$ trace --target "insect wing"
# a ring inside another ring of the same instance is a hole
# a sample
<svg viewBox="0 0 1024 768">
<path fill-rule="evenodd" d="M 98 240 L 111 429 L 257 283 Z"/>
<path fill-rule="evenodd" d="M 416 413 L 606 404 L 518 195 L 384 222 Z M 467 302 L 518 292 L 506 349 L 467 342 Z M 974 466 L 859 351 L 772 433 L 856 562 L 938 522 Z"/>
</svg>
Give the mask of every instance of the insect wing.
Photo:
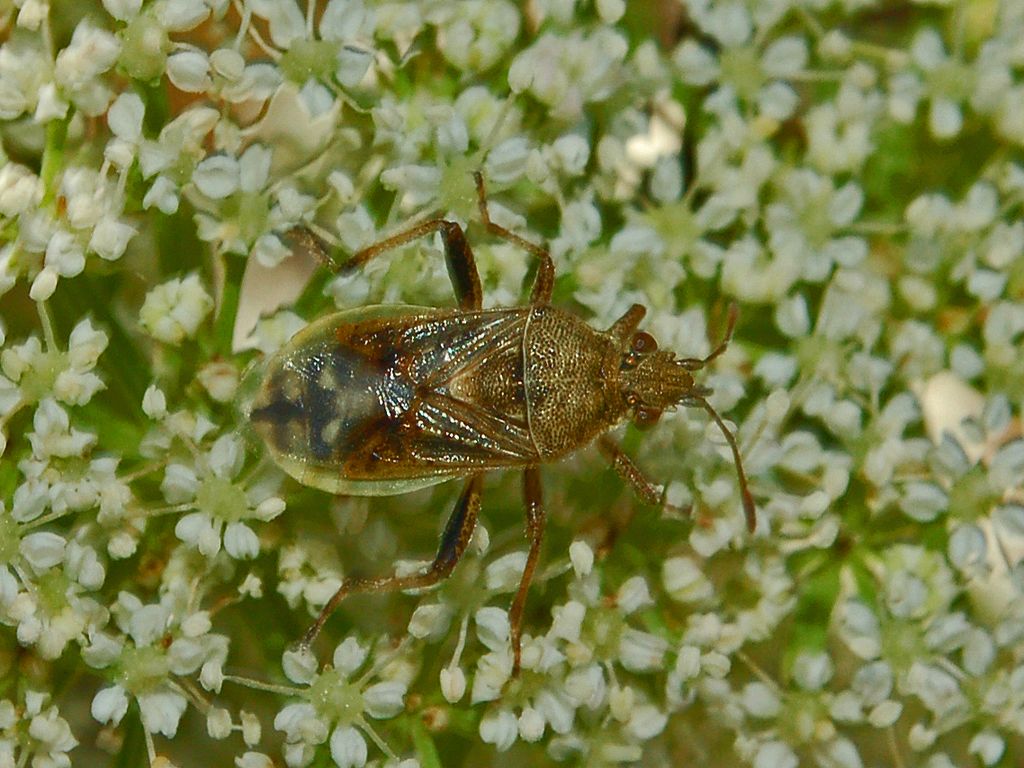
<svg viewBox="0 0 1024 768">
<path fill-rule="evenodd" d="M 340 349 L 358 351 L 380 371 L 381 387 L 379 417 L 367 422 L 352 439 L 343 466 L 346 477 L 407 477 L 435 471 L 455 475 L 485 468 L 520 466 L 538 459 L 526 420 L 522 374 L 522 340 L 527 314 L 518 310 L 495 310 L 486 312 L 406 318 L 385 323 L 361 324 L 337 329 Z"/>
</svg>

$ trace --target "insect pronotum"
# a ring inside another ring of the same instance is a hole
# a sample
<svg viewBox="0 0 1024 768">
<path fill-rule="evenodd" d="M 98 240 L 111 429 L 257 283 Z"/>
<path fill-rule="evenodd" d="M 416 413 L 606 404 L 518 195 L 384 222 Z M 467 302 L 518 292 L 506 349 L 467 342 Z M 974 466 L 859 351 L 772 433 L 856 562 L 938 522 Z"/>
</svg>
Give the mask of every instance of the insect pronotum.
<svg viewBox="0 0 1024 768">
<path fill-rule="evenodd" d="M 449 576 L 469 542 L 479 513 L 483 475 L 493 469 L 522 469 L 529 547 L 525 569 L 508 613 L 515 671 L 519 669 L 521 625 L 528 588 L 537 565 L 545 524 L 539 468 L 593 442 L 645 504 L 661 505 L 662 493 L 607 434 L 625 419 L 645 428 L 656 423 L 663 411 L 682 405 L 703 408 L 722 431 L 732 452 L 748 529 L 755 529 L 755 508 L 735 438 L 706 398 L 711 391 L 695 382 L 692 374 L 721 355 L 729 343 L 738 312 L 731 306 L 724 339 L 704 358 L 677 358 L 638 327 L 646 308 L 635 303 L 606 331 L 595 330 L 573 314 L 550 305 L 555 272 L 549 252 L 490 220 L 482 176 L 475 174 L 481 220 L 489 232 L 520 247 L 538 260 L 536 276 L 527 306 L 483 310 L 481 283 L 470 246 L 459 223 L 440 218 L 430 219 L 355 253 L 340 269 L 346 272 L 417 238 L 439 232 L 458 306 L 449 309 L 395 305 L 366 306 L 331 314 L 306 327 L 268 361 L 259 387 L 248 407 L 248 416 L 275 461 L 299 482 L 334 493 L 357 495 L 394 495 L 462 477 L 463 491 L 444 529 L 435 558 L 425 571 L 407 576 L 347 577 L 300 641 L 310 646 L 335 608 L 350 594 L 424 588 Z M 293 231 L 327 266 L 332 264 L 321 242 L 307 230 Z"/>
</svg>

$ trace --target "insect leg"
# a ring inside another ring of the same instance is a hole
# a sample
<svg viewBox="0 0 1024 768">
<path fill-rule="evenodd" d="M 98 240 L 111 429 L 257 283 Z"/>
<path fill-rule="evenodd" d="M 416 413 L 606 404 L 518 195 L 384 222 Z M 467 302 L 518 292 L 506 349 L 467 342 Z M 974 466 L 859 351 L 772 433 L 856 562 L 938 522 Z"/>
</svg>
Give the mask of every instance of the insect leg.
<svg viewBox="0 0 1024 768">
<path fill-rule="evenodd" d="M 600 451 L 608 460 L 618 475 L 631 486 L 638 497 L 646 504 L 653 506 L 663 506 L 663 494 L 659 487 L 648 480 L 643 473 L 629 457 L 615 442 L 605 435 L 603 435 L 597 439 L 597 445 Z"/>
<path fill-rule="evenodd" d="M 426 571 L 402 577 L 396 576 L 373 578 L 352 577 L 345 579 L 340 587 L 325 605 L 315 621 L 306 632 L 300 642 L 300 647 L 309 648 L 318 635 L 327 619 L 344 599 L 350 595 L 360 593 L 378 593 L 428 587 L 444 579 L 450 574 L 465 552 L 475 527 L 479 511 L 483 474 L 478 474 L 468 478 L 462 494 L 446 524 L 436 556 Z"/>
<path fill-rule="evenodd" d="M 475 172 L 474 177 L 478 195 L 478 205 L 483 223 L 489 232 L 508 241 L 532 254 L 539 259 L 538 269 L 531 295 L 530 301 L 532 305 L 546 305 L 550 302 L 554 280 L 554 266 L 549 253 L 545 248 L 530 242 L 492 221 L 489 214 L 483 177 L 480 172 Z"/>
<path fill-rule="evenodd" d="M 543 509 L 539 468 L 531 467 L 524 471 L 524 494 L 526 505 L 526 527 L 530 545 L 525 568 L 517 592 L 509 609 L 510 637 L 513 653 L 513 678 L 519 674 L 521 655 L 521 623 L 528 591 L 537 565 L 546 522 L 546 515 Z"/>
<path fill-rule="evenodd" d="M 460 308 L 469 310 L 482 308 L 482 288 L 474 257 L 461 226 L 456 222 L 440 218 L 434 218 L 415 225 L 409 229 L 375 243 L 357 252 L 335 271 L 343 273 L 350 273 L 375 257 L 424 236 L 439 232 L 443 239 L 447 268 Z"/>
<path fill-rule="evenodd" d="M 639 304 L 633 304 L 613 325 L 609 327 L 607 333 L 614 338 L 619 347 L 625 347 L 636 330 L 640 322 L 646 314 L 646 308 Z"/>
<path fill-rule="evenodd" d="M 315 258 L 322 266 L 330 271 L 337 271 L 338 268 L 330 254 L 327 246 L 321 238 L 306 226 L 295 226 L 286 233 L 285 241 L 291 243 L 293 247 L 301 248 Z"/>
</svg>

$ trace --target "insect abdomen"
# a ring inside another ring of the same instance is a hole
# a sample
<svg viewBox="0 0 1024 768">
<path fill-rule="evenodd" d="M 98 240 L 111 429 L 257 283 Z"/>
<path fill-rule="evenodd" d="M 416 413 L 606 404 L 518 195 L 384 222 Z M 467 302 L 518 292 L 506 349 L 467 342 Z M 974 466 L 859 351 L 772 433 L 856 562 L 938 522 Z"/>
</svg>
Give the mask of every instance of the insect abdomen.
<svg viewBox="0 0 1024 768">
<path fill-rule="evenodd" d="M 384 414 L 385 405 L 380 399 L 382 373 L 357 354 L 324 340 L 320 343 L 304 345 L 275 360 L 250 410 L 250 419 L 276 457 L 311 467 L 340 466 L 356 434 L 364 425 L 379 420 Z M 392 392 L 393 399 L 401 399 L 401 392 Z"/>
</svg>

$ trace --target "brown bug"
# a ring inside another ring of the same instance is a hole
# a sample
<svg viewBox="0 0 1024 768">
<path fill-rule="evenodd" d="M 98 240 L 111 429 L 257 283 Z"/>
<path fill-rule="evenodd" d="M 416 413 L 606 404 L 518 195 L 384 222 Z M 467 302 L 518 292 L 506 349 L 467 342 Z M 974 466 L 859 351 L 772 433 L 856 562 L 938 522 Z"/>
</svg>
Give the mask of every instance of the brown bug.
<svg viewBox="0 0 1024 768">
<path fill-rule="evenodd" d="M 558 460 L 593 441 L 645 504 L 660 505 L 661 493 L 606 433 L 627 418 L 642 428 L 655 424 L 663 411 L 679 405 L 703 407 L 723 432 L 732 451 L 748 527 L 755 527 L 755 510 L 735 438 L 706 399 L 711 390 L 694 382 L 693 374 L 724 352 L 738 314 L 732 306 L 724 339 L 707 357 L 677 359 L 671 351 L 659 350 L 653 336 L 637 329 L 646 309 L 636 303 L 606 331 L 596 331 L 574 315 L 550 305 L 555 270 L 549 252 L 490 221 L 482 177 L 476 173 L 478 207 L 486 230 L 534 254 L 539 263 L 528 306 L 484 310 L 474 255 L 458 222 L 432 218 L 356 253 L 341 269 L 349 271 L 389 250 L 439 231 L 459 307 L 448 309 L 395 305 L 364 306 L 323 317 L 299 333 L 269 360 L 247 414 L 275 461 L 298 482 L 330 492 L 365 496 L 398 494 L 463 477 L 465 486 L 444 530 L 437 553 L 427 571 L 412 576 L 347 577 L 300 642 L 308 648 L 339 603 L 349 594 L 423 588 L 447 578 L 466 549 L 477 520 L 484 472 L 496 469 L 523 469 L 529 551 L 525 569 L 509 612 L 515 671 L 519 669 L 521 622 L 528 588 L 537 564 L 545 523 L 538 466 Z M 326 250 L 307 230 L 297 233 L 328 264 Z"/>
</svg>

